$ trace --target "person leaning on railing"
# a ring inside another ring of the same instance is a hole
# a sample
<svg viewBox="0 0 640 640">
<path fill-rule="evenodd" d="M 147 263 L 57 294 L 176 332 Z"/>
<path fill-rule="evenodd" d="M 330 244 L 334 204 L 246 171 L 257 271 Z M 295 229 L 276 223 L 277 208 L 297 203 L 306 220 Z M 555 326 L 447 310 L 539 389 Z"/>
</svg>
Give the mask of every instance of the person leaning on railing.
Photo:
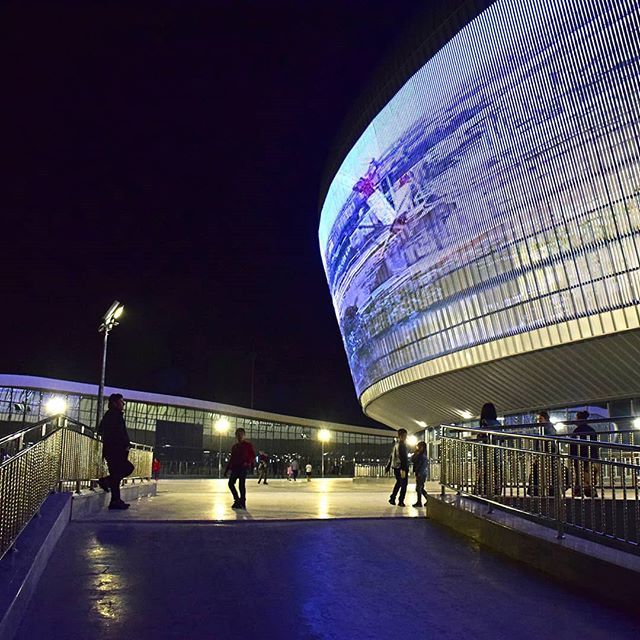
<svg viewBox="0 0 640 640">
<path fill-rule="evenodd" d="M 134 471 L 134 466 L 128 459 L 128 454 L 131 444 L 126 427 L 123 413 L 125 404 L 122 394 L 114 393 L 109 396 L 108 409 L 102 419 L 98 428 L 98 435 L 102 435 L 103 445 L 103 458 L 107 461 L 109 476 L 103 477 L 98 480 L 98 484 L 103 490 L 111 492 L 111 501 L 108 509 L 127 509 L 130 505 L 122 500 L 120 494 L 120 482 Z"/>
<path fill-rule="evenodd" d="M 534 440 L 533 445 L 534 456 L 531 469 L 527 494 L 531 496 L 539 496 L 541 492 L 541 475 L 546 479 L 547 489 L 547 495 L 552 496 L 554 493 L 554 482 L 556 470 L 553 466 L 556 461 L 543 455 L 538 455 L 542 452 L 552 454 L 557 450 L 554 442 L 550 441 L 542 442 L 538 440 Z M 541 430 L 541 435 L 548 436 L 556 436 L 557 432 L 553 424 L 547 411 L 539 411 L 536 417 L 536 423 Z M 552 469 L 551 473 L 540 472 L 544 469 Z"/>
<path fill-rule="evenodd" d="M 489 447 L 482 447 L 480 453 L 477 479 L 475 491 L 478 494 L 485 497 L 489 495 L 489 474 L 488 470 L 490 461 L 489 451 Z M 495 430 L 501 428 L 501 424 L 497 419 L 497 411 L 494 403 L 485 403 L 481 409 L 479 429 L 490 430 Z M 500 453 L 497 449 L 494 453 L 493 464 L 493 477 L 494 481 L 493 492 L 494 496 L 498 496 L 502 493 L 501 472 L 501 457 Z M 475 438 L 480 442 L 486 444 L 490 444 L 490 435 L 481 433 Z"/>
<path fill-rule="evenodd" d="M 597 497 L 597 492 L 594 485 L 597 485 L 599 464 L 599 448 L 596 446 L 570 444 L 570 455 L 574 458 L 573 462 L 574 472 L 574 493 L 578 495 L 584 494 L 586 496 Z M 597 433 L 593 427 L 586 422 L 589 416 L 589 411 L 579 411 L 576 415 L 576 426 L 572 433 L 572 436 L 583 440 L 588 440 L 597 441 Z M 577 457 L 581 459 L 574 459 Z"/>
</svg>

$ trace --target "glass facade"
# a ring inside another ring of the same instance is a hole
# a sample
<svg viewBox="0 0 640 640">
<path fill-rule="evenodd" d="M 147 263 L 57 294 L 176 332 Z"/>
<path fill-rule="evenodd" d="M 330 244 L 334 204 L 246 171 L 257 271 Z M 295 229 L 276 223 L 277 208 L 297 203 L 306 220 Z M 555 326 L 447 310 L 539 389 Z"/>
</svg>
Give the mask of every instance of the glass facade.
<svg viewBox="0 0 640 640">
<path fill-rule="evenodd" d="M 198 405 L 215 404 L 175 397 L 175 402 L 160 402 L 135 398 L 146 394 L 121 390 L 126 400 L 125 418 L 131 439 L 136 442 L 153 446 L 165 469 L 182 473 L 207 474 L 207 467 L 213 476 L 217 472 L 218 456 L 221 450 L 224 463 L 234 441 L 234 430 L 242 426 L 256 450 L 263 450 L 270 455 L 272 473 L 283 474 L 286 469 L 286 462 L 294 457 L 304 464 L 310 461 L 316 474 L 320 474 L 322 449 L 318 436 L 319 429 L 328 429 L 332 438 L 324 445 L 326 475 L 353 475 L 353 463 L 379 461 L 388 457 L 394 432 L 375 434 L 377 430 L 302 419 L 299 425 L 275 414 L 265 414 L 263 418 L 255 417 L 262 412 L 245 411 L 251 415 L 243 415 L 243 408 L 228 406 L 228 410 L 209 410 Z M 97 396 L 93 393 L 11 386 L 0 386 L 0 436 L 11 433 L 47 417 L 47 402 L 55 397 L 65 399 L 67 416 L 89 426 L 94 425 L 97 408 Z M 214 427 L 223 418 L 228 428 L 221 437 Z"/>
<path fill-rule="evenodd" d="M 638 85 L 640 79 L 639 4 L 631 1 L 521 2 L 498 0 L 453 36 L 402 88 L 377 115 L 348 154 L 330 186 L 322 208 L 319 236 L 325 270 L 358 395 L 395 372 L 442 356 L 513 335 L 637 305 L 640 300 L 640 140 Z M 600 333 L 613 333 L 621 328 L 611 325 Z"/>
</svg>

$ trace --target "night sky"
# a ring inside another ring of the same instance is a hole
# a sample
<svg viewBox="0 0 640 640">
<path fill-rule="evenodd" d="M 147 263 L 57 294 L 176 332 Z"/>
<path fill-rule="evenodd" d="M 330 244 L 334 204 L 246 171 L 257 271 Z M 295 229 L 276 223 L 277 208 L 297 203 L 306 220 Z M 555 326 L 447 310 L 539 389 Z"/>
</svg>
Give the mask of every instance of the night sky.
<svg viewBox="0 0 640 640">
<path fill-rule="evenodd" d="M 372 424 L 362 413 L 355 394 L 320 259 L 317 232 L 321 179 L 340 128 L 357 98 L 369 87 L 375 72 L 419 15 L 422 20 L 436 3 L 359 1 L 213 2 L 135 4 L 83 3 L 5 4 L 0 12 L 2 108 L 0 203 L 2 213 L 3 267 L 0 371 L 97 383 L 101 351 L 98 322 L 114 298 L 127 305 L 121 324 L 111 333 L 107 384 L 117 386 L 249 406 L 252 353 L 255 357 L 255 408 L 356 424 Z"/>
</svg>

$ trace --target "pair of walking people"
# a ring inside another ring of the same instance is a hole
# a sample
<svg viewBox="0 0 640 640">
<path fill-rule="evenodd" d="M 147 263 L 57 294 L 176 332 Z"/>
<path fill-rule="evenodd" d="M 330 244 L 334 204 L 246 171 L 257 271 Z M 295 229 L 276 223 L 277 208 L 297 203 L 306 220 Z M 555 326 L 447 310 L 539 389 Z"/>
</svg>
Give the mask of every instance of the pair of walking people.
<svg viewBox="0 0 640 640">
<path fill-rule="evenodd" d="M 388 462 L 386 466 L 386 472 L 393 470 L 396 481 L 389 499 L 390 504 L 402 507 L 406 506 L 404 502 L 408 485 L 410 465 L 406 442 L 408 432 L 404 429 L 399 429 L 397 440 L 393 448 Z M 422 507 L 422 498 L 428 495 L 424 489 L 428 473 L 428 461 L 425 442 L 419 442 L 416 446 L 416 450 L 411 459 L 416 480 L 417 501 L 411 506 L 416 507 Z"/>
</svg>

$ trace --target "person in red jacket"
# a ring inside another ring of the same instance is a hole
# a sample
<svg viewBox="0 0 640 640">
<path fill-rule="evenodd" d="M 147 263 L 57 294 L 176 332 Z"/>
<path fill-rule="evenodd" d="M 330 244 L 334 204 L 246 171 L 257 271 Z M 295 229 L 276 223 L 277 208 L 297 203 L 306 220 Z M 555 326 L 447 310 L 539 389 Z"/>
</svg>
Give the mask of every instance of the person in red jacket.
<svg viewBox="0 0 640 640">
<path fill-rule="evenodd" d="M 246 478 L 248 471 L 250 471 L 255 461 L 255 452 L 253 446 L 249 441 L 245 440 L 245 430 L 242 428 L 238 428 L 235 433 L 237 442 L 232 447 L 229 461 L 227 463 L 224 474 L 225 477 L 231 472 L 228 484 L 230 490 L 234 498 L 233 509 L 246 509 Z M 236 481 L 239 481 L 239 496 L 235 486 Z"/>
</svg>

